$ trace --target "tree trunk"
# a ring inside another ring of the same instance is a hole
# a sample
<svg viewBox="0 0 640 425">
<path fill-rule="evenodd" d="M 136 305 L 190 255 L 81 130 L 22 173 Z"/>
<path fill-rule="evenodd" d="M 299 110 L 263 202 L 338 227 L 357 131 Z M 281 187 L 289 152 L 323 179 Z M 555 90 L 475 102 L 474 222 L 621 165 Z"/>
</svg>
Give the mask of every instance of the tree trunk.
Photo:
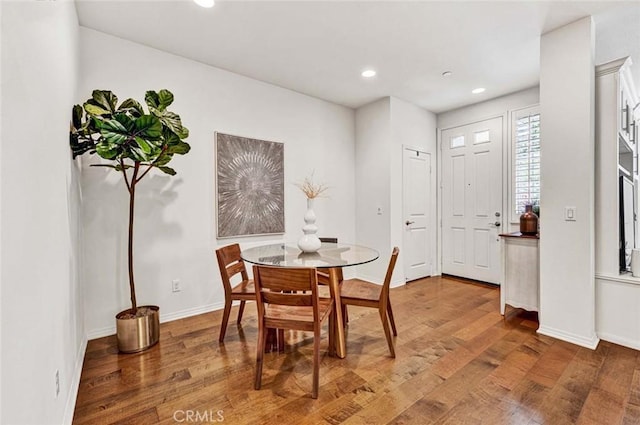
<svg viewBox="0 0 640 425">
<path fill-rule="evenodd" d="M 128 243 L 128 265 L 129 279 L 131 302 L 131 312 L 135 315 L 137 311 L 137 306 L 134 280 L 133 259 L 133 237 L 134 215 L 135 192 L 136 180 L 140 164 L 137 160 L 134 166 L 134 170 L 129 189 L 130 196 L 129 205 L 129 220 Z"/>
</svg>

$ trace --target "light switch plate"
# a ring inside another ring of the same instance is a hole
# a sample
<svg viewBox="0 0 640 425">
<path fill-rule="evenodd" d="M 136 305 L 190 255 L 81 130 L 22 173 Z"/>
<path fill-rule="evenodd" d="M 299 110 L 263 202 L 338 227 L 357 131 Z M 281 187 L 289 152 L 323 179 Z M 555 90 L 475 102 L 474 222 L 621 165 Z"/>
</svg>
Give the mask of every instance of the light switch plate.
<svg viewBox="0 0 640 425">
<path fill-rule="evenodd" d="M 576 221 L 577 212 L 575 207 L 569 206 L 571 207 L 565 207 L 565 220 L 568 221 Z"/>
</svg>

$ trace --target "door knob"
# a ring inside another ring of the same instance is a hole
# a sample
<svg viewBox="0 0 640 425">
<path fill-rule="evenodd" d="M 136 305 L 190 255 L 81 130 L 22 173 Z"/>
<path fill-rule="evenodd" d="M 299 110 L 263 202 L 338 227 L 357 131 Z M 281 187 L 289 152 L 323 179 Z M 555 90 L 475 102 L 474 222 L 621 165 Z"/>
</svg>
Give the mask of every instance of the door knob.
<svg viewBox="0 0 640 425">
<path fill-rule="evenodd" d="M 415 223 L 414 221 L 410 221 L 408 220 L 404 223 L 408 226 Z"/>
<path fill-rule="evenodd" d="M 496 227 L 500 227 L 501 226 L 501 222 L 500 221 L 496 221 L 488 224 L 494 226 Z"/>
</svg>

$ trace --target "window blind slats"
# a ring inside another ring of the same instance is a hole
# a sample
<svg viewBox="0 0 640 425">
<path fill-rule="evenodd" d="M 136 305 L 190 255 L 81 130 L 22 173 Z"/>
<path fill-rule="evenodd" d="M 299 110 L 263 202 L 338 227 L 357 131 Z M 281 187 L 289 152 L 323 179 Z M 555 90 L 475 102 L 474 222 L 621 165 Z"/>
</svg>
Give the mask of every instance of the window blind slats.
<svg viewBox="0 0 640 425">
<path fill-rule="evenodd" d="M 538 203 L 540 199 L 540 115 L 537 113 L 518 118 L 515 125 L 515 139 L 514 150 L 515 154 L 514 169 L 515 185 L 514 189 L 515 201 L 515 211 L 517 215 L 524 213 L 526 203 Z"/>
</svg>

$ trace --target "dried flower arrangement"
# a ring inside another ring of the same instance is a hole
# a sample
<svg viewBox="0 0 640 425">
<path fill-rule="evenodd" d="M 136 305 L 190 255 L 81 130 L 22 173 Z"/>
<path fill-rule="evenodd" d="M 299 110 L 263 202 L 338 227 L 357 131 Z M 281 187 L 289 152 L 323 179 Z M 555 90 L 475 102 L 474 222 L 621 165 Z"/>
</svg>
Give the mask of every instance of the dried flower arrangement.
<svg viewBox="0 0 640 425">
<path fill-rule="evenodd" d="M 302 183 L 294 183 L 305 194 L 308 199 L 313 199 L 319 197 L 330 188 L 322 183 L 314 183 L 313 178 L 313 172 L 311 177 L 306 177 Z"/>
</svg>

